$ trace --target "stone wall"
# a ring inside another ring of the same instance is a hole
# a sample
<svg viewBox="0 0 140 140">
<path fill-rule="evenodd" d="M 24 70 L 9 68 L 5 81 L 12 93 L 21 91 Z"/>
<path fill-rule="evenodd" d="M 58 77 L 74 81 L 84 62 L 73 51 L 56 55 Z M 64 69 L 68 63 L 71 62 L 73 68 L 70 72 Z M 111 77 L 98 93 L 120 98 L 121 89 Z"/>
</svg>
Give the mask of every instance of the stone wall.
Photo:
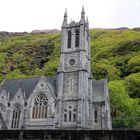
<svg viewBox="0 0 140 140">
<path fill-rule="evenodd" d="M 139 131 L 137 130 L 103 130 L 85 131 L 65 130 L 1 130 L 0 133 L 0 140 L 140 140 L 140 129 Z"/>
</svg>

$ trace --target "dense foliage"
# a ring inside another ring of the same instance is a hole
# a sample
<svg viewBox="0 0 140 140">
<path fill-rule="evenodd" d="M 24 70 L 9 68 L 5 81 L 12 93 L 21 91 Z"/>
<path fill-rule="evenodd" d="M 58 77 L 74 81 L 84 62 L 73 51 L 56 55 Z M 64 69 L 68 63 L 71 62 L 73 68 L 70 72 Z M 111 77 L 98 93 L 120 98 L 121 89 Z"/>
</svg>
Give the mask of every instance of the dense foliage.
<svg viewBox="0 0 140 140">
<path fill-rule="evenodd" d="M 91 53 L 91 66 L 93 78 L 96 79 L 108 78 L 109 84 L 110 97 L 111 105 L 111 114 L 113 118 L 113 124 L 115 128 L 121 126 L 129 128 L 140 128 L 140 32 L 132 30 L 114 30 L 96 29 L 92 29 L 90 32 L 91 41 L 90 39 Z M 17 78 L 37 76 L 44 75 L 52 75 L 56 73 L 59 62 L 60 38 L 60 33 L 46 34 L 31 34 L 25 33 L 21 35 L 16 35 L 5 37 L 0 37 L 0 79 L 1 81 L 6 78 Z"/>
</svg>

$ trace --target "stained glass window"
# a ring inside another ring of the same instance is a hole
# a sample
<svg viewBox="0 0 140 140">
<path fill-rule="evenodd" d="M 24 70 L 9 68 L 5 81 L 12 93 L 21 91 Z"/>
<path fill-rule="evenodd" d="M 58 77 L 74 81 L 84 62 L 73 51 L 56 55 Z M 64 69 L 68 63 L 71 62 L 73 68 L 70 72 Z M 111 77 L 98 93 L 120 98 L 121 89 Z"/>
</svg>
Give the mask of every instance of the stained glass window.
<svg viewBox="0 0 140 140">
<path fill-rule="evenodd" d="M 32 118 L 35 119 L 43 118 L 47 118 L 47 114 L 48 106 L 47 108 L 48 103 L 47 96 L 46 98 L 45 94 L 41 93 L 40 92 L 34 100 L 32 112 Z"/>
</svg>

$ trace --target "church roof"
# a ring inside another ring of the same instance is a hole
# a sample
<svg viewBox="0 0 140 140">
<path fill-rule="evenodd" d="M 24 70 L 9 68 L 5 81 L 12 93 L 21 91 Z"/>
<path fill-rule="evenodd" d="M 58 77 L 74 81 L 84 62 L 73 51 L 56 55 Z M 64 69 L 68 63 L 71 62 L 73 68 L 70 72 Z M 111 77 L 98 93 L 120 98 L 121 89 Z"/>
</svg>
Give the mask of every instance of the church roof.
<svg viewBox="0 0 140 140">
<path fill-rule="evenodd" d="M 7 91 L 5 92 L 9 92 L 9 99 L 11 100 L 15 95 L 20 88 L 24 93 L 25 90 L 25 96 L 27 100 L 28 98 L 35 88 L 37 84 L 41 79 L 41 77 L 33 77 L 31 78 L 15 79 L 10 79 L 6 80 L 2 83 L 0 88 L 0 92 L 2 92 L 3 89 Z M 93 102 L 102 102 L 104 97 L 104 94 L 106 94 L 105 90 L 106 88 L 106 84 L 107 80 L 103 79 L 104 80 L 92 80 L 92 92 Z M 45 78 L 53 87 L 56 93 L 57 84 L 56 86 L 56 76 L 46 76 Z"/>
<path fill-rule="evenodd" d="M 5 92 L 9 92 L 9 99 L 12 99 L 20 88 L 24 93 L 25 90 L 25 96 L 27 100 L 28 98 L 35 88 L 37 84 L 41 78 L 42 77 L 33 77 L 31 78 L 16 79 L 12 79 L 6 80 L 4 81 L 1 86 L 1 90 L 4 89 L 7 91 Z M 56 77 L 54 76 L 50 76 L 45 77 L 47 81 L 51 83 L 51 84 L 54 88 L 55 90 L 56 88 L 55 89 L 56 85 Z"/>
<path fill-rule="evenodd" d="M 93 102 L 102 102 L 104 97 L 104 94 L 106 94 L 105 89 L 107 88 L 105 87 L 106 85 L 107 80 L 103 79 L 104 80 L 93 80 L 92 83 L 92 88 L 93 98 Z"/>
</svg>

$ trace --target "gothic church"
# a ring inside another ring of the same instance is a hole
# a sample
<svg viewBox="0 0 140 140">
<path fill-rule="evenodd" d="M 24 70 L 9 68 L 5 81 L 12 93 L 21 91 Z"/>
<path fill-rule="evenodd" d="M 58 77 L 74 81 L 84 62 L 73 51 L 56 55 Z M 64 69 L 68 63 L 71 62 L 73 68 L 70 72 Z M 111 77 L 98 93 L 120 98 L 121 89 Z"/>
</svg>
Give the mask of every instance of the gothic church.
<svg viewBox="0 0 140 140">
<path fill-rule="evenodd" d="M 67 20 L 67 11 L 65 12 L 63 24 L 62 23 L 61 38 L 60 63 L 58 68 L 56 76 L 47 76 L 19 79 L 4 80 L 0 85 L 0 129 L 55 129 L 88 130 L 111 129 L 111 124 L 109 102 L 108 88 L 107 84 L 107 80 L 95 80 L 91 79 L 90 58 L 90 44 L 89 25 L 88 20 L 85 20 L 85 12 L 83 7 L 81 14 L 81 18 L 79 22 L 71 21 L 68 25 Z"/>
</svg>

